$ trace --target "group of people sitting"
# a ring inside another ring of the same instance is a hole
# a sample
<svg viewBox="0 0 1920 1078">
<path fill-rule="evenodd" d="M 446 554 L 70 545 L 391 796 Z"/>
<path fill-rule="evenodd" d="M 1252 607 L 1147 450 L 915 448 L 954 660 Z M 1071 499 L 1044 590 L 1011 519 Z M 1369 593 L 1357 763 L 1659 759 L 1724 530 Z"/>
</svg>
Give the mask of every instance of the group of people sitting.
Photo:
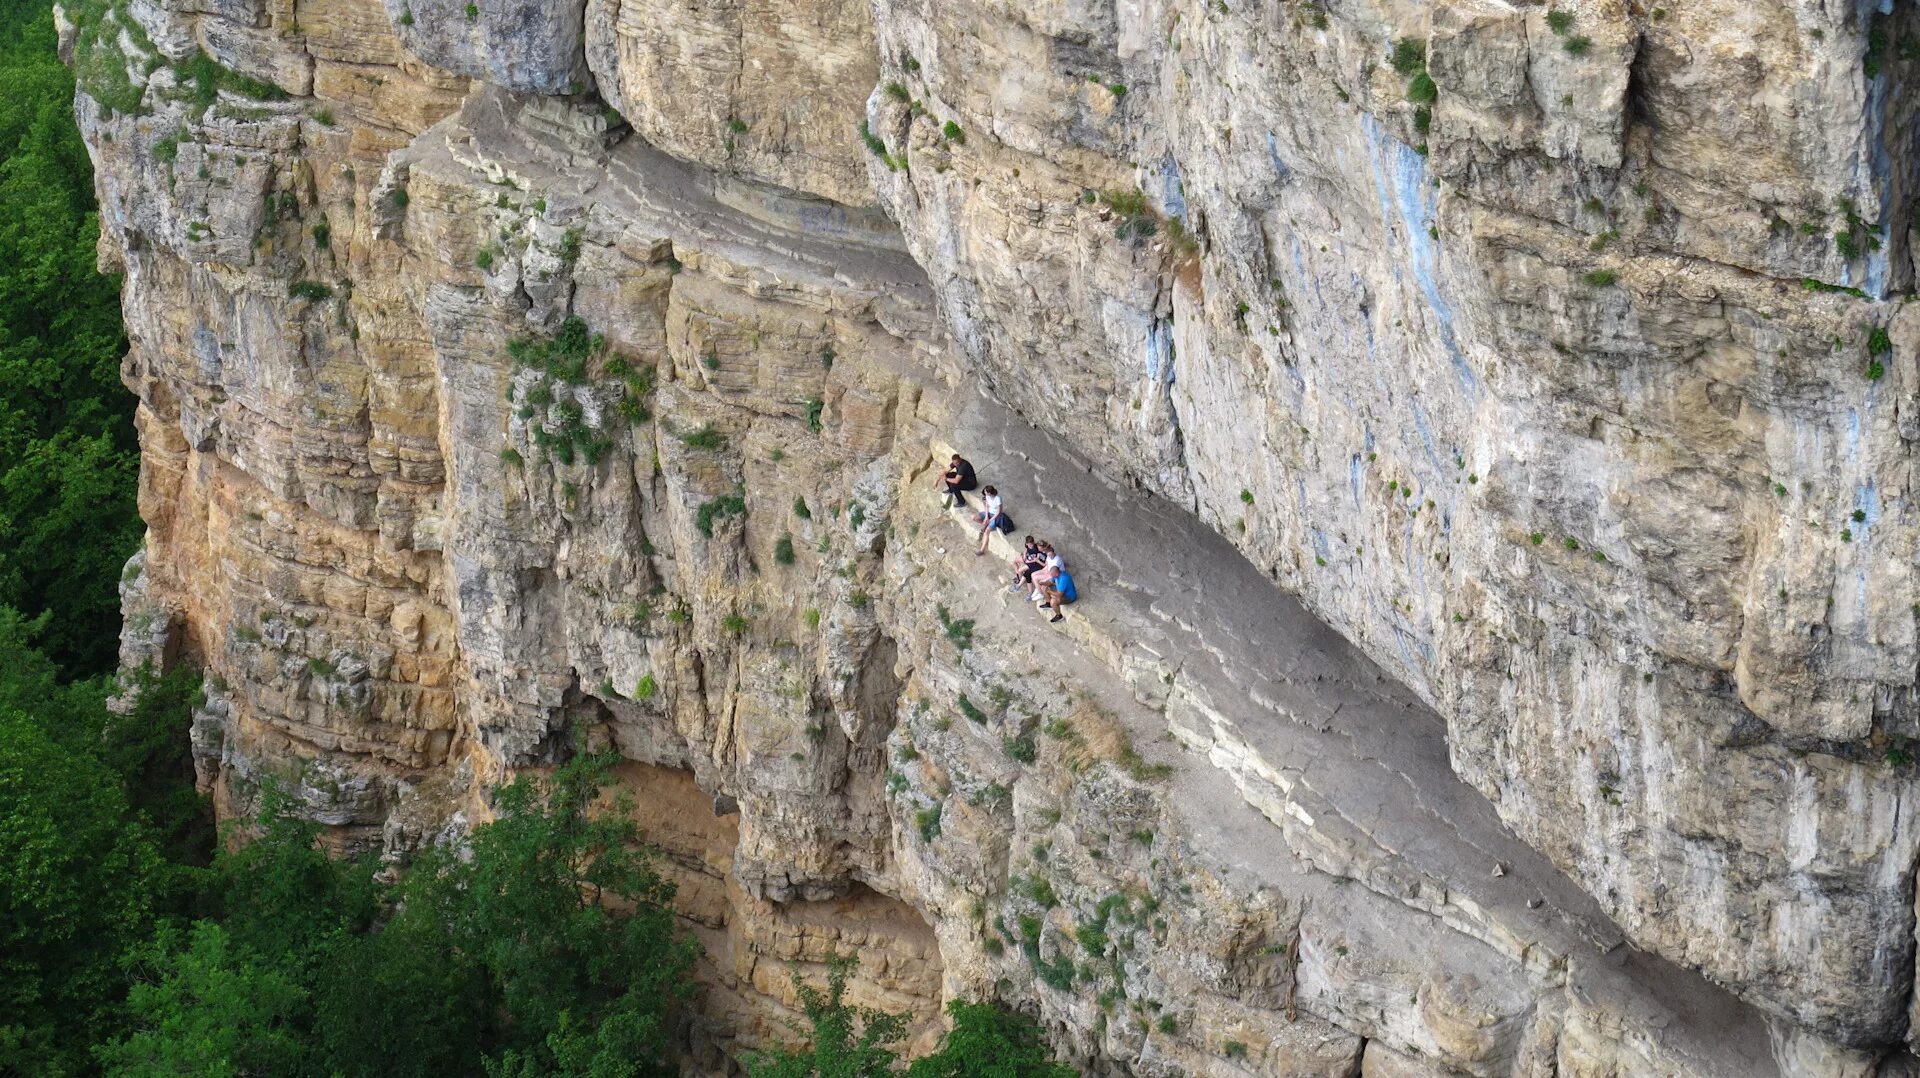
<svg viewBox="0 0 1920 1078">
<path fill-rule="evenodd" d="M 1062 556 L 1050 542 L 1026 535 L 1022 551 L 1011 561 L 1013 579 L 1007 591 L 1025 594 L 1053 624 L 1064 620 L 1063 607 L 1077 600 L 1077 590 Z M 990 535 L 996 530 L 1011 534 L 1014 526 L 1004 510 L 1002 497 L 993 485 L 979 487 L 974 467 L 959 454 L 955 454 L 939 479 L 949 506 L 970 514 L 979 529 L 976 556 L 985 556 Z M 982 504 L 977 511 L 967 502 L 966 493 L 978 488 Z"/>
</svg>

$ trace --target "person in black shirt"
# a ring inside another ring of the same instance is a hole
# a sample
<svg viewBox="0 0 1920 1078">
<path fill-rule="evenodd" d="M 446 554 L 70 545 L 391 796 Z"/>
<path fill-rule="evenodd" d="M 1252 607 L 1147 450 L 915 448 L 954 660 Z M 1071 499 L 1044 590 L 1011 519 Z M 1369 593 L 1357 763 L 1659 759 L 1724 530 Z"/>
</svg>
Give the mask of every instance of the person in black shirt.
<svg viewBox="0 0 1920 1078">
<path fill-rule="evenodd" d="M 978 485 L 975 470 L 972 464 L 956 453 L 952 456 L 949 466 L 941 476 L 939 482 L 947 496 L 953 500 L 949 503 L 951 507 L 967 508 L 967 503 L 962 492 L 975 489 Z"/>
<path fill-rule="evenodd" d="M 1017 593 L 1028 589 L 1032 585 L 1031 576 L 1045 565 L 1046 556 L 1040 545 L 1032 535 L 1025 536 L 1023 551 L 1011 561 L 1015 579 L 1007 591 Z"/>
</svg>

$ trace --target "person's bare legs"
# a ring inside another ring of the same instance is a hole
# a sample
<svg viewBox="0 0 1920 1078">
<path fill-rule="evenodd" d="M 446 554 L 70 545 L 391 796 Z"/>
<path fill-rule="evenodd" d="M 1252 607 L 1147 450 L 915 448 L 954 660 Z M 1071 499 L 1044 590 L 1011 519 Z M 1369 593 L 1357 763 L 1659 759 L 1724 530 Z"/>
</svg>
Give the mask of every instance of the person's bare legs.
<svg viewBox="0 0 1920 1078">
<path fill-rule="evenodd" d="M 993 530 L 993 518 L 981 513 L 982 521 L 979 537 L 979 544 L 976 552 L 977 556 L 982 556 L 986 553 L 989 533 Z"/>
</svg>

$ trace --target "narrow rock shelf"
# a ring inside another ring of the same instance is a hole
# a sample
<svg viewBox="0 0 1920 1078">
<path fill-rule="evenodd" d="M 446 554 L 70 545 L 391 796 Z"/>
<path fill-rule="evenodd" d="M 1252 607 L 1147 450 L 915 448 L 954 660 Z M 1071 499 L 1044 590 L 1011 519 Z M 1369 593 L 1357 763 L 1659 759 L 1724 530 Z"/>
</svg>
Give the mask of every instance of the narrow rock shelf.
<svg viewBox="0 0 1920 1078">
<path fill-rule="evenodd" d="M 1160 727 L 1134 731 L 1144 746 L 1169 733 L 1189 751 L 1173 780 L 1173 804 L 1195 849 L 1258 882 L 1285 879 L 1340 932 L 1355 931 L 1355 886 L 1402 911 L 1388 914 L 1387 935 L 1406 933 L 1406 911 L 1444 923 L 1438 950 L 1472 940 L 1631 1026 L 1668 1058 L 1689 1059 L 1694 1074 L 1775 1074 L 1764 1016 L 1697 974 L 1634 949 L 1592 899 L 1500 822 L 1488 802 L 1449 770 L 1444 721 L 1270 580 L 1195 516 L 1157 496 L 1113 483 L 991 397 L 973 396 L 949 442 L 931 446 L 930 463 L 960 451 L 1003 496 L 1017 535 L 1032 534 L 1059 544 L 1081 594 L 1063 623 L 1050 625 L 1023 609 L 1009 610 L 1039 642 L 1057 630 L 1125 686 L 1138 721 L 1158 720 Z M 1005 592 L 1005 570 L 1018 542 L 995 532 L 972 582 L 1010 608 L 1024 605 Z M 906 480 L 917 491 L 931 491 L 931 464 Z M 978 532 L 959 512 L 947 514 L 970 538 Z M 970 541 L 948 554 L 972 562 Z M 1426 957 L 1451 971 L 1444 955 Z"/>
</svg>

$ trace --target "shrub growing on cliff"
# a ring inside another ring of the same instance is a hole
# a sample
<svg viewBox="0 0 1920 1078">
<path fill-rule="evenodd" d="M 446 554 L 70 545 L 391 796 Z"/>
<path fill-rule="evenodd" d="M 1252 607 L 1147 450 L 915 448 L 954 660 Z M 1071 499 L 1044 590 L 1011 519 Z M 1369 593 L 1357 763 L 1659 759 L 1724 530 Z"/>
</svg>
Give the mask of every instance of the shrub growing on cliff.
<svg viewBox="0 0 1920 1078">
<path fill-rule="evenodd" d="M 697 450 L 716 451 L 724 449 L 727 444 L 726 436 L 709 423 L 702 426 L 696 430 L 680 436 L 680 441 L 688 448 Z"/>
<path fill-rule="evenodd" d="M 744 497 L 737 493 L 723 496 L 710 500 L 701 506 L 696 515 L 696 525 L 703 536 L 711 538 L 715 522 L 729 517 L 743 515 L 747 512 Z"/>
<path fill-rule="evenodd" d="M 1403 77 L 1409 78 L 1426 72 L 1426 41 L 1422 38 L 1403 38 L 1396 42 L 1390 55 L 1390 63 L 1395 72 Z"/>
<path fill-rule="evenodd" d="M 605 339 L 591 331 L 583 319 L 573 315 L 564 320 L 556 333 L 549 337 L 533 336 L 514 338 L 508 342 L 508 354 L 517 363 L 544 371 L 551 377 L 567 383 L 580 384 L 588 380 L 587 371 L 590 360 L 605 350 Z"/>
</svg>

